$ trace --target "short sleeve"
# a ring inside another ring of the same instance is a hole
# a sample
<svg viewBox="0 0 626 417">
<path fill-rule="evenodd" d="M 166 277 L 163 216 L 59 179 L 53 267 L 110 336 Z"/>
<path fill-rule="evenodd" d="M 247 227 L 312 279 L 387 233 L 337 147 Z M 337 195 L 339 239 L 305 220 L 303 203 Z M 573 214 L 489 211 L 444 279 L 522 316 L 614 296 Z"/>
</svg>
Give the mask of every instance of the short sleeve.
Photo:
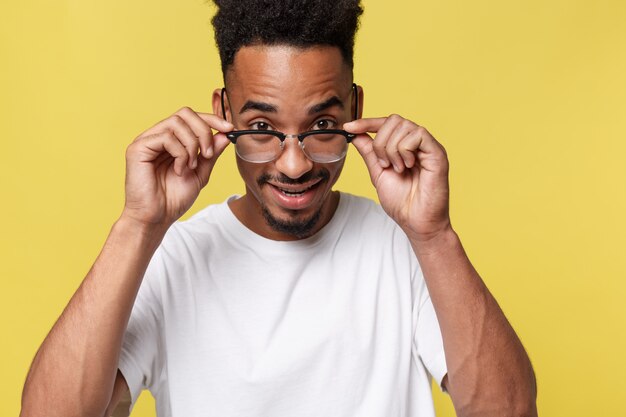
<svg viewBox="0 0 626 417">
<path fill-rule="evenodd" d="M 134 406 L 142 390 L 147 388 L 154 393 L 156 384 L 159 378 L 163 362 L 159 356 L 163 354 L 161 333 L 162 315 L 162 307 L 159 284 L 159 279 L 162 270 L 157 250 L 146 271 L 133 307 L 127 328 L 123 338 L 118 367 L 127 382 L 131 395 L 131 411 Z"/>
<path fill-rule="evenodd" d="M 421 270 L 419 270 L 413 280 L 414 298 L 414 335 L 413 342 L 419 358 L 429 373 L 434 379 L 442 390 L 445 391 L 442 386 L 443 379 L 447 373 L 447 367 L 445 359 L 445 354 L 440 327 Z"/>
</svg>

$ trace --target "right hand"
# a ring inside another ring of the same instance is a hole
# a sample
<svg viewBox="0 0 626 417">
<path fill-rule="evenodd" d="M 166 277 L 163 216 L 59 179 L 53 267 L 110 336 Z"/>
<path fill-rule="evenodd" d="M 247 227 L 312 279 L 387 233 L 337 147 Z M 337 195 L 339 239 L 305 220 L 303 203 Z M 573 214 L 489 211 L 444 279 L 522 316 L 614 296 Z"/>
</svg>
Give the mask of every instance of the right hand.
<svg viewBox="0 0 626 417">
<path fill-rule="evenodd" d="M 233 125 L 216 115 L 196 112 L 185 106 L 176 113 L 139 135 L 128 147 L 126 153 L 126 199 L 122 217 L 128 217 L 146 226 L 162 227 L 167 228 L 179 218 L 190 208 L 202 189 L 208 182 L 213 166 L 229 142 L 224 133 L 233 130 Z M 214 135 L 211 129 L 218 130 Z"/>
</svg>

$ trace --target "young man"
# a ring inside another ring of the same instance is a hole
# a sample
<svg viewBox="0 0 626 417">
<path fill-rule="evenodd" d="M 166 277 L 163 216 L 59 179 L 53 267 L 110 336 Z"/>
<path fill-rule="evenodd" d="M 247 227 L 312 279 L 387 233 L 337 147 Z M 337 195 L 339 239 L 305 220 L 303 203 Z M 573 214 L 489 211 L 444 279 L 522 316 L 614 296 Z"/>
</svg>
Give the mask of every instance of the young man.
<svg viewBox="0 0 626 417">
<path fill-rule="evenodd" d="M 450 223 L 448 211 L 448 163 L 444 149 L 424 128 L 399 116 L 361 119 L 362 89 L 352 83 L 353 39 L 361 9 L 357 1 L 264 2 L 252 1 L 221 1 L 214 22 L 226 87 L 213 92 L 213 115 L 184 108 L 142 133 L 127 149 L 126 205 L 95 264 L 35 356 L 24 390 L 22 416 L 103 416 L 118 410 L 128 414 L 127 395 L 134 403 L 143 387 L 153 391 L 159 416 L 433 416 L 430 376 L 448 392 L 460 416 L 536 416 L 534 372 L 518 338 L 466 256 Z M 239 168 L 247 193 L 201 211 L 188 221 L 175 223 L 209 181 L 212 168 L 224 149 L 233 143 Z M 363 157 L 381 205 L 331 189 L 341 172 L 349 141 Z"/>
</svg>

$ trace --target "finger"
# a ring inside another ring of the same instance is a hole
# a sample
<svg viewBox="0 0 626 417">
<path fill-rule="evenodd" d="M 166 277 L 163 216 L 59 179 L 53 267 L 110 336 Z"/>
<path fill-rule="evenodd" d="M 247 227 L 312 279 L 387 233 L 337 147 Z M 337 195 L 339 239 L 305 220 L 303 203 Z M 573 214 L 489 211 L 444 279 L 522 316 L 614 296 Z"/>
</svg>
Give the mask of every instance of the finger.
<svg viewBox="0 0 626 417">
<path fill-rule="evenodd" d="M 229 122 L 216 115 L 207 113 L 195 112 L 198 116 L 206 122 L 211 128 L 224 132 L 228 132 L 234 129 L 234 126 Z M 166 126 L 169 122 L 171 116 L 167 118 L 155 124 L 155 125 L 141 133 L 137 138 L 138 139 L 142 137 L 151 135 L 162 132 L 166 130 Z M 178 111 L 181 112 L 184 108 Z"/>
<path fill-rule="evenodd" d="M 179 117 L 185 117 L 185 114 L 190 114 L 189 111 L 193 112 L 212 128 L 224 132 L 232 131 L 234 127 L 231 123 L 217 116 L 212 114 L 196 112 L 189 108 L 184 107 L 175 114 Z M 170 116 L 140 134 L 135 140 L 138 140 L 144 137 L 156 134 L 161 133 L 167 130 L 172 130 L 172 116 Z M 207 146 L 207 144 L 206 136 L 198 135 L 194 132 L 193 128 L 190 127 L 195 136 L 198 138 L 199 146 L 206 146 L 203 150 L 205 155 L 206 155 L 210 146 Z M 195 160 L 195 155 L 193 155 L 193 160 Z M 210 136 L 208 142 L 210 145 Z"/>
<path fill-rule="evenodd" d="M 198 116 L 202 118 L 210 127 L 214 129 L 224 133 L 232 131 L 234 129 L 234 125 L 226 120 L 214 114 L 204 113 L 197 112 Z"/>
<path fill-rule="evenodd" d="M 230 141 L 225 135 L 221 133 L 216 133 L 213 137 L 214 144 L 213 145 L 214 151 L 212 156 L 208 158 L 201 155 L 198 159 L 198 166 L 197 171 L 203 187 L 207 184 L 211 173 L 213 168 L 219 157 L 227 147 Z"/>
<path fill-rule="evenodd" d="M 197 139 L 200 149 L 201 154 L 209 158 L 213 155 L 212 143 L 212 136 L 213 136 L 210 125 L 202 119 L 197 112 L 188 107 L 182 107 L 176 114 L 180 116 L 187 124 L 193 132 Z"/>
<path fill-rule="evenodd" d="M 215 129 L 219 132 L 228 132 L 234 130 L 234 125 L 218 116 L 213 114 L 196 112 L 188 108 L 184 108 L 180 110 L 189 115 L 189 122 L 199 139 L 202 154 L 207 158 L 211 158 L 214 154 L 213 141 L 213 133 L 211 129 Z M 196 131 L 195 126 L 198 126 L 198 131 Z"/>
<path fill-rule="evenodd" d="M 436 172 L 440 171 L 441 175 L 447 175 L 447 167 L 448 165 L 446 152 L 442 145 L 422 126 L 418 126 L 418 128 L 404 139 L 399 145 L 399 149 L 410 150 L 415 156 L 417 164 L 419 160 L 420 168 L 429 171 Z"/>
<path fill-rule="evenodd" d="M 174 170 L 177 175 L 182 176 L 189 159 L 189 155 L 186 149 L 174 134 L 173 132 L 168 131 L 162 133 L 145 137 L 130 146 L 137 148 L 136 152 L 138 162 L 147 162 L 154 163 L 155 159 L 160 158 L 162 154 L 167 153 L 174 159 Z"/>
<path fill-rule="evenodd" d="M 380 117 L 376 118 L 364 118 L 355 120 L 344 124 L 343 129 L 351 133 L 376 133 L 383 125 L 386 121 L 388 117 Z"/>
<path fill-rule="evenodd" d="M 379 176 L 382 172 L 384 168 L 381 164 L 373 148 L 373 139 L 365 133 L 364 134 L 360 134 L 351 141 L 363 159 L 369 172 L 372 183 L 375 185 Z"/>
<path fill-rule="evenodd" d="M 394 132 L 403 120 L 400 116 L 392 115 L 387 118 L 383 125 L 379 128 L 374 139 L 373 148 L 374 146 L 374 151 L 379 159 L 382 166 L 386 168 L 392 164 L 397 157 L 392 152 L 388 152 L 387 149 L 389 146 L 389 141 L 393 136 Z M 399 169 L 393 168 L 397 171 Z"/>
<path fill-rule="evenodd" d="M 404 171 L 405 167 L 412 167 L 415 161 L 415 157 L 411 158 L 411 154 L 416 150 L 403 147 L 399 147 L 400 143 L 406 144 L 405 139 L 414 131 L 419 127 L 416 124 L 406 119 L 401 119 L 401 121 L 396 125 L 387 142 L 385 150 L 396 172 L 401 173 Z"/>
<path fill-rule="evenodd" d="M 190 169 L 195 169 L 197 166 L 197 157 L 199 146 L 199 140 L 185 119 L 175 113 L 169 120 L 169 126 L 176 136 L 186 149 L 189 155 L 188 165 Z"/>
<path fill-rule="evenodd" d="M 175 114 L 160 122 L 140 135 L 136 140 L 138 140 L 144 137 L 161 134 L 167 132 L 174 132 L 176 136 L 182 144 L 187 150 L 189 157 L 187 161 L 190 169 L 194 169 L 197 163 L 197 153 L 199 145 L 198 140 L 193 131 L 183 118 L 177 114 Z"/>
<path fill-rule="evenodd" d="M 404 166 L 409 169 L 415 167 L 417 159 L 416 156 L 415 152 L 403 146 L 403 142 L 401 142 L 398 146 L 399 153 L 404 163 Z"/>
</svg>

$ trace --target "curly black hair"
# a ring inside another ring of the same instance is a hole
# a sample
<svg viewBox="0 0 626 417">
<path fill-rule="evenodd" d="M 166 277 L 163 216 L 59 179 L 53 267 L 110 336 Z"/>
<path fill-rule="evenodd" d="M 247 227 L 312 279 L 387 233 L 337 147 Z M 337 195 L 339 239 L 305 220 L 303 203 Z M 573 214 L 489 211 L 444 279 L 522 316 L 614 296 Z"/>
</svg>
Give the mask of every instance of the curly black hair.
<svg viewBox="0 0 626 417">
<path fill-rule="evenodd" d="M 359 0 L 213 0 L 219 9 L 212 20 L 216 41 L 220 54 L 222 70 L 224 77 L 228 68 L 233 63 L 236 52 L 242 47 L 256 44 L 271 45 L 287 45 L 299 47 L 308 47 L 318 45 L 335 46 L 339 48 L 346 63 L 353 69 L 354 38 L 359 24 L 359 18 L 363 11 Z"/>
</svg>

